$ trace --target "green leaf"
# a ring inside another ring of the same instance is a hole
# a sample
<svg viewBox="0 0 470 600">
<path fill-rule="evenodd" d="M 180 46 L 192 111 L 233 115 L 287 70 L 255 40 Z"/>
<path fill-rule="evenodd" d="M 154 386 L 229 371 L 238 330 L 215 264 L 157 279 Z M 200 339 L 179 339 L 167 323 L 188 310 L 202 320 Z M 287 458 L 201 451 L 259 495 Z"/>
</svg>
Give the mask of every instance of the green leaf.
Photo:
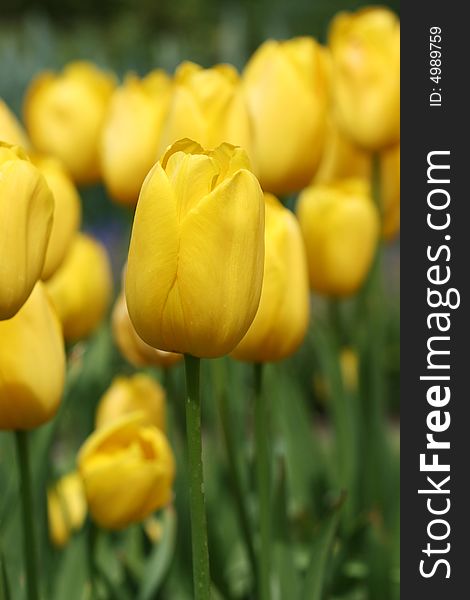
<svg viewBox="0 0 470 600">
<path fill-rule="evenodd" d="M 9 584 L 7 576 L 6 567 L 2 550 L 0 549 L 0 600 L 10 600 L 11 597 Z"/>
<path fill-rule="evenodd" d="M 304 593 L 302 597 L 311 600 L 322 600 L 324 597 L 324 591 L 326 575 L 328 568 L 335 534 L 339 523 L 340 513 L 345 498 L 344 494 L 331 513 L 323 522 L 318 533 L 315 537 L 311 549 L 311 555 L 310 564 L 308 568 L 305 583 Z"/>
<path fill-rule="evenodd" d="M 163 519 L 163 536 L 161 541 L 156 545 L 147 561 L 144 570 L 144 574 L 142 583 L 137 600 L 152 600 L 155 596 L 160 588 L 165 578 L 171 563 L 175 548 L 177 524 L 176 514 L 173 508 L 171 507 L 165 511 Z"/>
</svg>

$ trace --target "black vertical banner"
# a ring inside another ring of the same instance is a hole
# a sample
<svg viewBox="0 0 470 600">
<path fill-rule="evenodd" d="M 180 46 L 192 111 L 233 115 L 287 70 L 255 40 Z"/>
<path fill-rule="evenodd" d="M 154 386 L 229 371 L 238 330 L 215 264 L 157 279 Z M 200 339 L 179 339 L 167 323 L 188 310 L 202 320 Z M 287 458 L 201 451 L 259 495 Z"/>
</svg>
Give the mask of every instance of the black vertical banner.
<svg viewBox="0 0 470 600">
<path fill-rule="evenodd" d="M 401 512 L 402 516 L 401 579 L 401 599 L 406 600 L 469 599 L 470 558 L 470 399 L 467 383 L 470 370 L 469 313 L 470 249 L 470 195 L 467 182 L 470 176 L 469 75 L 467 42 L 470 38 L 470 30 L 464 11 L 466 4 L 455 0 L 421 2 L 403 2 L 401 13 L 401 125 L 401 258 L 402 382 L 401 386 L 402 458 Z"/>
</svg>

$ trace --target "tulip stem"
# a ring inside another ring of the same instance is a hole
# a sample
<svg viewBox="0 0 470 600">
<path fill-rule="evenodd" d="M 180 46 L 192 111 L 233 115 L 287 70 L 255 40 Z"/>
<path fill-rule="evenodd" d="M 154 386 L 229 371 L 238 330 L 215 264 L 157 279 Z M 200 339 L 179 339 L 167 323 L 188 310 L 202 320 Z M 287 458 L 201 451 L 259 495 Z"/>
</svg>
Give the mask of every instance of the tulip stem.
<svg viewBox="0 0 470 600">
<path fill-rule="evenodd" d="M 210 581 L 209 560 L 204 492 L 201 429 L 200 386 L 199 382 L 200 370 L 200 359 L 189 355 L 185 355 L 185 363 L 187 394 L 186 411 L 186 422 L 189 468 L 189 487 L 192 545 L 194 596 L 195 600 L 210 600 Z"/>
<path fill-rule="evenodd" d="M 23 549 L 26 572 L 27 592 L 27 596 L 28 600 L 39 600 L 39 592 L 36 553 L 36 546 L 35 525 L 33 517 L 33 508 L 28 443 L 28 432 L 24 431 L 16 431 L 15 436 L 20 478 L 20 488 L 22 515 L 23 537 Z"/>
<path fill-rule="evenodd" d="M 265 394 L 263 394 L 262 386 L 263 364 L 258 363 L 254 365 L 255 391 L 255 439 L 256 471 L 258 491 L 259 511 L 258 515 L 260 531 L 258 554 L 259 600 L 269 600 L 271 596 L 270 589 L 271 535 L 271 518 L 270 467 L 267 432 L 268 418 Z"/>
</svg>

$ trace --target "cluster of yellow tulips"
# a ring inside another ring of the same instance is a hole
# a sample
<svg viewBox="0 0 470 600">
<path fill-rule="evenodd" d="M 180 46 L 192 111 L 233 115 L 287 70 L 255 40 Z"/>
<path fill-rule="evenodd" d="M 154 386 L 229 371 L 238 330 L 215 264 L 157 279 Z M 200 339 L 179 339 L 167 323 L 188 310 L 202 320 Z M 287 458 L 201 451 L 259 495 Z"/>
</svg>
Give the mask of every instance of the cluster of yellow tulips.
<svg viewBox="0 0 470 600">
<path fill-rule="evenodd" d="M 63 393 L 66 369 L 65 345 L 87 337 L 100 325 L 108 310 L 113 290 L 110 260 L 102 243 L 81 231 L 81 200 L 76 186 L 102 181 L 113 201 L 136 208 L 128 256 L 111 320 L 114 342 L 131 366 L 169 368 L 185 357 L 188 389 L 187 418 L 195 598 L 208 599 L 210 583 L 205 528 L 200 428 L 199 359 L 229 356 L 259 365 L 291 356 L 303 342 L 309 324 L 310 290 L 331 297 L 347 297 L 359 291 L 370 270 L 381 235 L 391 241 L 399 230 L 399 20 L 387 9 L 375 8 L 339 14 L 331 24 L 327 47 L 308 37 L 263 43 L 240 74 L 229 64 L 206 69 L 186 61 L 171 76 L 158 69 L 141 78 L 131 73 L 119 85 L 113 75 L 85 62 L 68 64 L 61 73 L 43 72 L 31 84 L 24 101 L 24 128 L 0 100 L 0 429 L 17 431 L 20 458 L 26 432 L 54 418 Z M 172 501 L 175 460 L 165 432 L 165 391 L 146 374 L 116 378 L 97 406 L 95 428 L 78 453 L 77 467 L 48 490 L 48 506 L 51 537 L 57 545 L 65 545 L 72 531 L 80 528 L 88 511 L 97 525 L 114 530 L 142 521 Z M 259 598 L 270 597 L 261 557 Z M 263 461 L 263 431 L 257 440 L 259 460 Z M 261 553 L 268 534 L 261 521 Z M 291 195 L 299 193 L 295 215 L 292 209 Z"/>
</svg>

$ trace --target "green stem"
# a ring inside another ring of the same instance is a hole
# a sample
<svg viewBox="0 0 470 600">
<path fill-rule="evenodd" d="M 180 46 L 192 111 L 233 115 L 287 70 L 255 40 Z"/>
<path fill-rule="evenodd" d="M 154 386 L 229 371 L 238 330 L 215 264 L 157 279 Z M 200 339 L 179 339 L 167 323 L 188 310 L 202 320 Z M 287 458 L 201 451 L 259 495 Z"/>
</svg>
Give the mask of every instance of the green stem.
<svg viewBox="0 0 470 600">
<path fill-rule="evenodd" d="M 262 391 L 262 380 L 263 364 L 255 364 L 255 432 L 256 454 L 256 467 L 259 507 L 259 512 L 258 516 L 260 529 L 260 539 L 258 559 L 259 593 L 259 600 L 269 600 L 271 596 L 270 589 L 271 538 L 271 517 L 270 466 L 267 431 L 268 421 L 266 398 Z"/>
<path fill-rule="evenodd" d="M 36 556 L 36 548 L 35 525 L 33 517 L 33 510 L 30 467 L 29 461 L 28 440 L 28 432 L 24 431 L 16 431 L 15 436 L 20 478 L 20 489 L 22 513 L 23 537 L 23 551 L 26 570 L 27 588 L 27 596 L 28 600 L 39 600 L 39 591 Z"/>
<path fill-rule="evenodd" d="M 256 556 L 252 539 L 252 533 L 248 514 L 245 503 L 246 494 L 244 493 L 235 447 L 235 441 L 233 435 L 233 429 L 228 402 L 228 397 L 225 386 L 219 384 L 216 391 L 223 434 L 231 478 L 231 482 L 233 489 L 238 516 L 241 529 L 254 576 L 256 577 L 257 567 Z M 216 365 L 219 369 L 222 365 Z M 223 381 L 223 377 L 219 378 Z"/>
<path fill-rule="evenodd" d="M 96 563 L 96 544 L 98 531 L 96 526 L 90 518 L 88 523 L 87 532 L 87 543 L 88 547 L 87 550 L 88 572 L 90 591 L 90 600 L 94 600 L 97 596 L 96 585 L 97 574 Z"/>
<path fill-rule="evenodd" d="M 201 432 L 201 415 L 199 378 L 200 372 L 200 359 L 185 354 L 186 385 L 187 387 L 186 422 L 189 468 L 189 486 L 192 544 L 194 595 L 195 600 L 210 600 L 210 583 L 209 560 L 204 492 Z"/>
</svg>

